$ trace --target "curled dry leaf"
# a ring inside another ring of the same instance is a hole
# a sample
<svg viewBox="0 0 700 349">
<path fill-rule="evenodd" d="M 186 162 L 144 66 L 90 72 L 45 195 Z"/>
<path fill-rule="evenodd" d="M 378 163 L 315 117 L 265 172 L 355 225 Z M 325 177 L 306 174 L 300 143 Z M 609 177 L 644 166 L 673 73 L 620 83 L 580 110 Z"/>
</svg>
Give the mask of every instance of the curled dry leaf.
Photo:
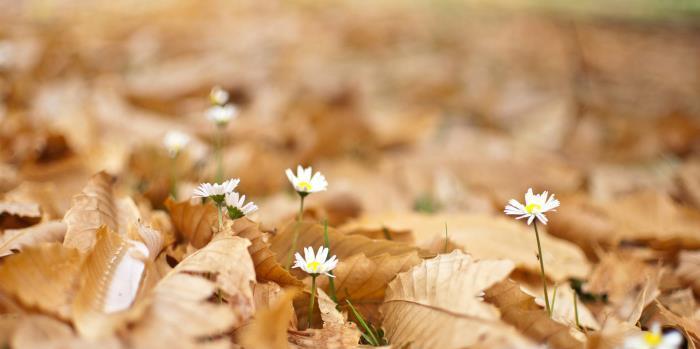
<svg viewBox="0 0 700 349">
<path fill-rule="evenodd" d="M 35 203 L 4 201 L 0 203 L 0 229 L 24 228 L 38 223 L 41 219 L 41 211 L 39 205 Z"/>
<path fill-rule="evenodd" d="M 323 290 L 318 289 L 318 306 L 323 324 L 323 328 L 319 329 L 311 328 L 304 331 L 289 331 L 289 342 L 300 348 L 357 348 L 361 334 L 355 324 L 346 320 L 346 315 L 341 313 L 336 309 L 336 305 Z"/>
<path fill-rule="evenodd" d="M 693 288 L 696 295 L 700 295 L 700 251 L 681 251 L 679 254 L 679 265 L 675 272 L 679 277 L 679 278 Z"/>
<path fill-rule="evenodd" d="M 250 241 L 237 237 L 219 236 L 204 247 L 186 258 L 182 262 L 160 281 L 143 303 L 146 309 L 143 317 L 133 325 L 133 329 L 129 335 L 129 340 L 135 348 L 167 349 L 172 348 L 230 348 L 229 338 L 219 336 L 238 327 L 251 318 L 254 306 L 252 286 L 255 279 L 253 263 L 247 250 Z M 228 304 L 209 301 L 219 290 Z"/>
<path fill-rule="evenodd" d="M 415 252 L 411 252 L 398 255 L 381 254 L 370 258 L 361 253 L 345 259 L 341 259 L 334 271 L 334 283 L 338 302 L 344 309 L 348 298 L 364 317 L 372 323 L 378 323 L 379 319 L 378 306 L 383 302 L 387 285 L 398 273 L 406 271 L 422 261 Z M 328 290 L 328 278 L 321 278 L 318 282 L 318 286 Z"/>
<path fill-rule="evenodd" d="M 81 254 L 75 249 L 65 247 L 57 243 L 49 243 L 25 248 L 22 253 L 7 257 L 0 266 L 0 289 L 13 297 L 24 307 L 37 309 L 64 319 L 69 319 L 71 315 L 70 305 L 75 293 L 78 280 L 78 276 L 82 263 Z"/>
<path fill-rule="evenodd" d="M 45 242 L 62 242 L 66 231 L 66 224 L 58 221 L 50 221 L 33 226 L 21 229 L 7 229 L 0 237 L 0 258 L 22 250 L 27 247 L 31 246 L 35 246 Z"/>
<path fill-rule="evenodd" d="M 668 326 L 673 327 L 681 332 L 688 342 L 688 348 L 695 348 L 700 347 L 700 324 L 696 321 L 689 318 L 678 316 L 663 306 L 659 301 L 655 300 L 649 306 L 645 308 L 643 313 L 639 321 L 643 326 L 650 327 L 654 323 L 659 323 L 664 327 Z"/>
<path fill-rule="evenodd" d="M 287 270 L 283 266 L 276 258 L 275 253 L 271 251 L 268 243 L 264 240 L 264 236 L 258 224 L 246 218 L 242 218 L 233 221 L 232 229 L 235 235 L 248 239 L 251 243 L 248 249 L 255 265 L 257 279 L 260 281 L 272 281 L 284 286 L 302 286 L 303 284 Z"/>
<path fill-rule="evenodd" d="M 427 252 L 406 244 L 385 240 L 374 240 L 358 235 L 346 235 L 328 226 L 329 245 L 330 253 L 337 256 L 339 260 L 343 260 L 359 253 L 363 253 L 369 258 L 386 253 L 393 256 L 412 252 L 416 253 L 421 257 L 427 257 L 431 255 Z M 292 252 L 301 252 L 305 246 L 311 246 L 316 250 L 320 246 L 324 245 L 324 227 L 319 224 L 308 222 L 301 222 L 297 228 L 297 222 L 291 222 L 278 234 L 271 241 L 271 250 L 275 253 L 278 260 L 282 263 L 287 262 L 286 258 L 290 255 L 290 251 L 295 230 L 298 232 L 297 250 Z"/>
<path fill-rule="evenodd" d="M 105 172 L 99 172 L 92 177 L 81 193 L 73 197 L 73 205 L 63 218 L 67 225 L 67 230 L 64 242 L 64 246 L 77 248 L 82 252 L 88 252 L 95 244 L 97 230 L 104 225 L 110 230 L 123 235 L 127 233 L 128 225 L 137 223 L 140 216 L 138 209 L 130 198 L 118 199 L 114 197 L 112 186 L 114 179 Z"/>
<path fill-rule="evenodd" d="M 510 327 L 499 320 L 499 313 L 497 309 L 481 300 L 480 295 L 485 289 L 508 276 L 514 267 L 513 262 L 505 260 L 490 260 L 474 261 L 472 257 L 459 251 L 455 251 L 447 255 L 440 255 L 433 259 L 424 261 L 410 270 L 400 274 L 389 285 L 381 311 L 384 316 L 383 328 L 390 343 L 398 347 L 433 348 L 461 348 L 476 345 L 487 345 L 492 348 L 534 348 L 533 344 Z"/>
<path fill-rule="evenodd" d="M 503 281 L 498 283 L 486 291 L 485 300 L 490 303 L 496 305 L 502 314 L 501 316 L 504 321 L 514 326 L 525 334 L 525 335 L 538 342 L 545 342 L 550 348 L 559 349 L 578 349 L 583 348 L 583 341 L 571 335 L 569 327 L 561 324 L 549 318 L 548 314 L 540 306 L 535 303 L 535 299 L 521 290 L 519 285 L 512 281 Z"/>
<path fill-rule="evenodd" d="M 200 204 L 192 204 L 189 200 L 180 202 L 176 202 L 168 198 L 165 203 L 176 230 L 178 239 L 186 241 L 190 243 L 196 248 L 201 248 L 211 240 L 213 232 L 212 227 L 216 226 L 217 216 L 216 209 L 212 203 Z"/>
<path fill-rule="evenodd" d="M 288 348 L 287 330 L 290 325 L 294 315 L 294 311 L 292 301 L 298 291 L 293 288 L 285 290 L 270 304 L 263 308 L 259 308 L 255 315 L 254 319 L 249 326 L 245 327 L 240 336 L 240 344 L 246 348 L 255 349 L 283 349 Z"/>
<path fill-rule="evenodd" d="M 73 305 L 74 322 L 77 329 L 82 336 L 89 338 L 102 338 L 107 337 L 120 327 L 125 325 L 125 320 L 136 315 L 126 312 L 134 302 L 141 288 L 142 281 L 147 270 L 146 263 L 152 263 L 155 257 L 143 242 L 129 239 L 119 234 L 109 231 L 105 225 L 97 231 L 95 247 L 85 261 L 82 272 L 81 286 Z"/>
<path fill-rule="evenodd" d="M 413 232 L 418 246 L 430 246 L 434 244 L 435 239 L 444 239 L 445 231 L 445 224 L 447 224 L 448 238 L 459 246 L 463 246 L 466 252 L 471 253 L 477 259 L 493 259 L 506 258 L 514 261 L 517 268 L 539 275 L 539 263 L 536 256 L 537 248 L 534 233 L 528 226 L 504 217 L 494 217 L 486 215 L 428 215 L 413 213 L 366 216 L 354 224 L 377 229 L 387 227 L 393 231 L 409 230 Z M 581 250 L 570 242 L 553 237 L 540 230 L 547 275 L 553 280 L 562 281 L 570 277 L 585 278 L 590 270 L 589 264 Z"/>
</svg>

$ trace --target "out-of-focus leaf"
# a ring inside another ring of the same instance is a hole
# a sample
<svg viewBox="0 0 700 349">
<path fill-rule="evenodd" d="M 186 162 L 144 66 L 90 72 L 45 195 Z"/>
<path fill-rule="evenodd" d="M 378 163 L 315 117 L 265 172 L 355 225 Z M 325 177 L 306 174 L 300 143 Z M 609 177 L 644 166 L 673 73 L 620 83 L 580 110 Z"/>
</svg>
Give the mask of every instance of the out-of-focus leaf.
<svg viewBox="0 0 700 349">
<path fill-rule="evenodd" d="M 692 287 L 696 294 L 700 294 L 700 251 L 681 251 L 679 255 L 679 264 L 675 273 L 685 282 Z"/>
<path fill-rule="evenodd" d="M 29 246 L 35 246 L 45 242 L 62 242 L 66 231 L 66 224 L 58 221 L 51 221 L 22 229 L 7 229 L 0 237 L 0 258 L 15 253 L 12 251 L 20 251 Z"/>
<path fill-rule="evenodd" d="M 37 223 L 41 220 L 41 211 L 39 205 L 35 203 L 23 202 L 2 201 L 0 204 L 0 229 L 12 229 L 28 227 Z"/>
<path fill-rule="evenodd" d="M 213 232 L 211 227 L 215 227 L 217 223 L 217 215 L 216 208 L 212 203 L 200 204 L 193 204 L 189 201 L 176 202 L 169 198 L 165 203 L 176 230 L 178 238 L 190 243 L 196 248 L 200 248 L 204 246 L 211 240 Z"/>
<path fill-rule="evenodd" d="M 384 315 L 384 327 L 388 341 L 397 347 L 434 348 L 461 348 L 476 345 L 488 345 L 492 348 L 534 348 L 533 344 L 509 326 L 499 321 L 499 311 L 480 299 L 480 294 L 487 288 L 508 276 L 515 266 L 510 260 L 488 260 L 474 261 L 471 256 L 456 251 L 426 261 L 406 272 L 399 274 L 389 285 L 381 311 Z"/>
<path fill-rule="evenodd" d="M 294 314 L 292 301 L 298 292 L 293 289 L 287 289 L 271 304 L 265 308 L 258 309 L 253 320 L 250 325 L 244 328 L 240 338 L 240 342 L 245 348 L 256 349 L 285 349 L 289 347 L 287 336 L 287 332 Z"/>
<path fill-rule="evenodd" d="M 25 248 L 21 253 L 5 258 L 0 266 L 0 288 L 16 299 L 24 306 L 30 308 L 36 308 L 64 319 L 69 319 L 71 315 L 70 304 L 76 292 L 79 273 L 82 263 L 82 257 L 76 249 L 65 247 L 57 243 L 49 243 Z"/>
</svg>

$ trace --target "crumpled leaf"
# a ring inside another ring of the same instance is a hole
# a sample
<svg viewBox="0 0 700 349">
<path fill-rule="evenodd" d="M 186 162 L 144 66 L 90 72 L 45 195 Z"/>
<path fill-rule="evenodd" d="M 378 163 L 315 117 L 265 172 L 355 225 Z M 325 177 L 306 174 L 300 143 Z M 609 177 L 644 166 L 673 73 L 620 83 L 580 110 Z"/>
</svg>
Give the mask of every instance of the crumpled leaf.
<svg viewBox="0 0 700 349">
<path fill-rule="evenodd" d="M 35 246 L 45 242 L 62 242 L 66 231 L 66 224 L 59 221 L 50 221 L 33 226 L 21 229 L 7 229 L 0 237 L 0 258 L 15 253 L 14 251 L 20 251 L 29 246 Z"/>
<path fill-rule="evenodd" d="M 539 276 L 540 268 L 536 255 L 537 245 L 532 228 L 508 218 L 476 214 L 428 215 L 413 213 L 401 213 L 361 217 L 362 227 L 386 227 L 393 231 L 413 230 L 418 246 L 431 246 L 437 238 L 444 240 L 446 223 L 449 240 L 453 242 L 478 259 L 497 258 L 506 258 L 514 261 L 517 267 Z M 540 229 L 540 235 L 547 275 L 555 281 L 560 281 L 570 277 L 585 278 L 590 270 L 589 264 L 581 250 L 570 242 L 550 236 Z"/>
<path fill-rule="evenodd" d="M 211 240 L 213 232 L 212 227 L 215 227 L 217 223 L 217 215 L 216 208 L 210 202 L 205 204 L 192 204 L 189 200 L 180 202 L 176 202 L 169 198 L 165 201 L 165 205 L 169 212 L 179 238 L 190 243 L 196 248 L 201 248 Z"/>
<path fill-rule="evenodd" d="M 0 204 L 0 230 L 5 229 L 14 229 L 27 227 L 38 223 L 41 219 L 41 211 L 39 205 L 35 203 L 25 202 L 3 201 Z"/>
<path fill-rule="evenodd" d="M 153 291 L 144 301 L 145 314 L 135 325 L 128 338 L 135 348 L 152 348 L 156 349 L 183 348 L 229 348 L 229 338 L 217 336 L 223 333 L 236 328 L 252 317 L 254 308 L 252 285 L 255 279 L 254 265 L 247 250 L 250 242 L 243 238 L 228 236 L 218 236 L 204 247 L 186 258 L 157 284 Z M 226 303 L 219 304 L 215 301 L 208 301 L 219 289 Z"/>
<path fill-rule="evenodd" d="M 328 226 L 329 246 L 331 255 L 336 255 L 340 261 L 362 252 L 369 258 L 385 253 L 393 256 L 408 253 L 415 252 L 421 257 L 428 257 L 430 254 L 415 247 L 406 244 L 385 240 L 374 240 L 358 235 L 346 235 Z M 312 246 L 316 251 L 319 246 L 324 245 L 324 227 L 319 224 L 308 222 L 301 222 L 298 227 L 298 233 L 297 248 L 295 252 L 301 252 L 305 246 Z M 273 237 L 270 248 L 276 255 L 277 259 L 284 265 L 287 261 L 292 244 L 296 222 L 290 222 L 280 233 Z"/>
<path fill-rule="evenodd" d="M 0 289 L 17 299 L 23 306 L 30 308 L 36 308 L 64 319 L 69 319 L 71 315 L 70 304 L 75 294 L 79 273 L 82 263 L 82 257 L 76 249 L 65 247 L 58 243 L 48 243 L 37 246 L 28 247 L 21 253 L 6 257 L 0 265 Z"/>
<path fill-rule="evenodd" d="M 64 240 L 64 246 L 77 248 L 82 252 L 88 252 L 95 244 L 97 230 L 104 225 L 110 230 L 122 235 L 126 234 L 129 226 L 137 223 L 141 215 L 131 198 L 115 199 L 112 188 L 113 178 L 105 172 L 99 172 L 93 176 L 80 194 L 73 197 L 73 205 L 63 218 L 67 225 L 67 231 Z"/>
<path fill-rule="evenodd" d="M 249 247 L 249 251 L 255 265 L 257 279 L 260 281 L 272 281 L 284 286 L 303 286 L 302 282 L 288 272 L 276 258 L 275 253 L 270 250 L 270 246 L 265 240 L 262 232 L 258 224 L 246 218 L 242 218 L 233 221 L 232 230 L 235 235 L 245 238 L 251 241 L 251 245 Z"/>
<path fill-rule="evenodd" d="M 368 258 L 362 253 L 340 260 L 334 272 L 334 281 L 338 302 L 343 308 L 347 308 L 345 300 L 349 299 L 358 311 L 369 321 L 376 324 L 379 320 L 378 306 L 384 301 L 385 291 L 389 283 L 398 273 L 406 271 L 422 261 L 415 252 L 396 255 L 382 254 Z M 327 278 L 320 278 L 316 283 L 328 292 L 329 282 Z"/>
<path fill-rule="evenodd" d="M 582 348 L 584 343 L 571 334 L 568 327 L 557 322 L 549 318 L 548 314 L 540 306 L 535 303 L 535 299 L 521 290 L 518 284 L 512 281 L 503 281 L 496 284 L 487 291 L 484 299 L 488 302 L 496 305 L 501 312 L 501 316 L 504 321 L 514 326 L 525 334 L 525 335 L 538 342 L 544 342 L 551 348 L 557 349 Z"/>
<path fill-rule="evenodd" d="M 681 280 L 682 280 L 692 287 L 695 293 L 700 295 L 700 251 L 681 251 L 678 256 L 679 262 L 678 268 L 676 269 L 675 274 L 679 276 Z"/>
<path fill-rule="evenodd" d="M 497 309 L 481 300 L 480 295 L 485 289 L 508 276 L 514 268 L 513 262 L 505 260 L 490 260 L 474 261 L 472 257 L 459 251 L 455 251 L 423 262 L 410 270 L 400 274 L 389 284 L 384 303 L 380 309 L 384 317 L 384 327 L 388 341 L 397 347 L 408 346 L 418 348 L 460 348 L 476 345 L 488 345 L 492 348 L 534 348 L 533 344 L 510 327 L 499 320 L 499 313 Z"/>
<path fill-rule="evenodd" d="M 354 323 L 347 321 L 346 314 L 341 313 L 336 309 L 336 305 L 324 291 L 319 289 L 318 292 L 318 306 L 323 324 L 323 329 L 310 328 L 303 331 L 289 331 L 288 337 L 289 342 L 300 348 L 357 348 L 361 334 Z"/>
<path fill-rule="evenodd" d="M 292 301 L 298 292 L 297 289 L 287 289 L 267 307 L 259 309 L 256 313 L 254 319 L 249 326 L 245 327 L 240 337 L 240 342 L 245 348 L 254 349 L 285 349 L 289 347 L 287 336 L 287 332 L 294 315 L 294 311 Z"/>
<path fill-rule="evenodd" d="M 141 289 L 142 281 L 147 270 L 146 264 L 153 261 L 155 257 L 143 242 L 129 239 L 119 234 L 110 231 L 104 226 L 97 231 L 95 246 L 83 266 L 80 290 L 76 296 L 73 306 L 73 312 L 75 325 L 79 333 L 86 338 L 103 338 L 108 336 L 121 326 L 123 326 L 126 319 L 125 315 L 135 316 L 125 311 L 131 307 Z"/>
<path fill-rule="evenodd" d="M 78 337 L 69 325 L 43 315 L 30 315 L 22 318 L 19 323 L 12 339 L 12 348 L 20 349 L 41 348 L 62 348 L 89 349 L 93 348 L 110 349 L 116 349 L 124 347 L 117 338 L 111 338 L 104 340 L 95 341 Z"/>
</svg>

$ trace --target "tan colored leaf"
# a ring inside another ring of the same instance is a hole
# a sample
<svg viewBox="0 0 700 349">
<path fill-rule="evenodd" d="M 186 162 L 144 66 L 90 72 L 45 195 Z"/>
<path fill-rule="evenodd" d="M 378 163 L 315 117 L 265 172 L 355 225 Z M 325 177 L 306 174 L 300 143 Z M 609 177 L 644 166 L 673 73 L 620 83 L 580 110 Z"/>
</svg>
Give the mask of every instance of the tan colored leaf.
<svg viewBox="0 0 700 349">
<path fill-rule="evenodd" d="M 677 174 L 680 191 L 684 199 L 696 208 L 700 208 L 700 161 L 695 160 L 693 161 L 689 161 L 682 165 Z"/>
<path fill-rule="evenodd" d="M 0 237 L 0 258 L 15 253 L 12 251 L 20 251 L 29 246 L 36 246 L 41 243 L 48 242 L 62 242 L 66 231 L 66 227 L 65 223 L 57 221 L 50 221 L 33 226 L 21 229 L 7 229 Z"/>
<path fill-rule="evenodd" d="M 323 325 L 322 329 L 311 328 L 303 331 L 289 331 L 288 338 L 289 342 L 300 348 L 357 348 L 361 334 L 355 324 L 346 320 L 346 315 L 341 313 L 336 309 L 336 305 L 324 291 L 319 289 L 318 292 L 318 306 Z"/>
<path fill-rule="evenodd" d="M 392 256 L 388 254 L 382 254 L 368 258 L 362 253 L 340 260 L 337 267 L 334 271 L 334 281 L 338 302 L 343 308 L 347 308 L 345 300 L 349 299 L 365 318 L 371 322 L 376 324 L 379 320 L 378 306 L 384 301 L 385 291 L 389 283 L 398 273 L 406 271 L 422 261 L 415 252 L 398 255 Z M 328 278 L 319 278 L 318 285 L 328 292 L 329 283 Z"/>
<path fill-rule="evenodd" d="M 586 342 L 586 349 L 618 349 L 623 347 L 625 339 L 629 337 L 638 335 L 642 332 L 639 328 L 626 322 L 621 321 L 613 317 L 609 317 L 605 322 L 602 329 L 599 331 L 590 332 Z"/>
<path fill-rule="evenodd" d="M 125 235 L 130 224 L 134 224 L 139 220 L 140 214 L 132 200 L 128 198 L 120 199 L 115 198 L 112 190 L 113 178 L 105 172 L 100 172 L 92 177 L 81 193 L 73 197 L 73 205 L 63 218 L 67 225 L 67 230 L 64 242 L 64 246 L 77 248 L 82 252 L 88 252 L 95 244 L 97 230 L 103 225 L 113 232 Z"/>
<path fill-rule="evenodd" d="M 394 231 L 413 230 L 418 246 L 430 247 L 436 239 L 444 239 L 445 224 L 447 224 L 448 238 L 459 246 L 464 246 L 465 252 L 471 253 L 476 259 L 493 259 L 506 258 L 514 261 L 517 268 L 539 275 L 540 266 L 536 256 L 537 247 L 534 232 L 531 227 L 506 217 L 494 217 L 486 215 L 428 215 L 413 213 L 403 213 L 363 217 L 362 225 L 366 227 L 374 226 L 378 229 L 385 226 Z M 580 249 L 571 243 L 548 235 L 541 228 L 540 235 L 547 276 L 556 281 L 562 281 L 570 277 L 585 278 L 590 270 L 589 263 Z"/>
<path fill-rule="evenodd" d="M 674 313 L 687 318 L 691 318 L 695 315 L 696 303 L 692 290 L 688 288 L 674 291 L 668 294 L 663 294 L 658 297 L 659 302 Z"/>
<path fill-rule="evenodd" d="M 508 276 L 515 266 L 510 260 L 490 260 L 474 261 L 472 257 L 456 251 L 446 255 L 440 255 L 436 258 L 424 261 L 410 270 L 400 274 L 389 284 L 381 311 L 384 315 L 383 327 L 386 331 L 387 338 L 395 347 L 436 348 L 460 348 L 487 343 L 492 348 L 529 348 L 535 346 L 506 324 L 500 322 L 498 310 L 479 299 L 483 290 Z"/>
<path fill-rule="evenodd" d="M 255 349 L 284 349 L 289 347 L 287 337 L 287 330 L 292 320 L 294 313 L 292 301 L 298 292 L 293 289 L 287 289 L 271 304 L 267 307 L 258 310 L 252 323 L 243 330 L 240 339 L 240 344 L 246 348 Z"/>
<path fill-rule="evenodd" d="M 260 281 L 272 281 L 284 286 L 288 285 L 295 286 L 302 286 L 303 284 L 295 277 L 288 272 L 276 258 L 275 253 L 270 250 L 270 246 L 265 240 L 262 232 L 258 224 L 246 218 L 243 218 L 233 221 L 232 229 L 235 235 L 245 238 L 252 242 L 248 249 L 255 265 L 257 279 Z"/>
<path fill-rule="evenodd" d="M 373 257 L 381 254 L 398 255 L 415 252 L 421 257 L 430 255 L 430 254 L 415 247 L 405 244 L 386 240 L 374 240 L 358 235 L 346 235 L 330 227 L 328 229 L 330 254 L 337 256 L 341 260 L 348 258 L 359 253 L 363 253 L 368 257 Z M 284 265 L 288 262 L 289 257 L 295 230 L 297 229 L 298 234 L 297 247 L 294 252 L 301 252 L 305 246 L 311 246 L 316 250 L 324 244 L 324 227 L 319 224 L 308 222 L 303 222 L 296 228 L 296 222 L 291 222 L 278 234 L 271 241 L 271 250 L 276 254 L 276 258 Z"/>
<path fill-rule="evenodd" d="M 0 288 L 15 298 L 23 305 L 30 308 L 37 308 L 43 311 L 67 319 L 71 317 L 70 303 L 75 293 L 80 268 L 82 264 L 81 254 L 75 249 L 65 247 L 57 243 L 49 243 L 25 248 L 23 252 L 6 258 L 0 266 Z"/>
<path fill-rule="evenodd" d="M 142 280 L 147 269 L 146 264 L 156 257 L 150 255 L 148 247 L 142 242 L 129 239 L 119 234 L 108 231 L 107 227 L 104 226 L 97 231 L 95 247 L 87 258 L 82 270 L 81 286 L 73 304 L 74 323 L 80 334 L 87 338 L 101 338 L 106 337 L 123 325 L 128 316 L 135 316 L 126 312 L 134 302 L 141 288 Z"/>
<path fill-rule="evenodd" d="M 577 297 L 576 307 L 573 298 L 576 294 L 569 284 L 559 285 L 556 289 L 556 296 L 553 289 L 548 290 L 550 294 L 550 301 L 554 303 L 552 315 L 552 319 L 570 327 L 576 327 L 576 308 L 578 313 L 578 320 L 580 325 L 584 328 L 595 330 L 599 330 L 600 326 L 596 319 L 581 300 Z M 543 306 L 544 302 L 539 305 Z"/>
<path fill-rule="evenodd" d="M 700 295 L 700 251 L 681 251 L 679 254 L 679 264 L 675 274 L 679 276 L 683 281 L 693 288 L 694 292 L 698 295 Z"/>
<path fill-rule="evenodd" d="M 552 320 L 542 308 L 535 303 L 535 299 L 521 290 L 518 284 L 512 281 L 503 281 L 498 283 L 486 291 L 485 300 L 490 303 L 496 305 L 501 312 L 501 316 L 504 321 L 514 326 L 521 331 L 527 336 L 537 342 L 542 342 L 547 343 L 548 347 L 558 349 L 583 348 L 583 342 L 575 337 L 571 334 L 568 327 Z"/>
<path fill-rule="evenodd" d="M 247 249 L 250 241 L 237 237 L 219 236 L 204 247 L 183 260 L 180 264 L 161 280 L 144 302 L 145 314 L 135 325 L 129 336 L 130 343 L 136 348 L 168 349 L 173 348 L 226 348 L 230 347 L 229 338 L 217 336 L 236 328 L 252 317 L 254 304 L 252 288 L 255 278 L 254 266 Z M 208 301 L 219 289 L 228 304 Z"/>
<path fill-rule="evenodd" d="M 679 316 L 668 310 L 659 301 L 655 301 L 645 308 L 643 313 L 639 321 L 645 326 L 649 327 L 654 323 L 658 322 L 663 326 L 670 326 L 679 330 L 685 337 L 688 340 L 689 348 L 693 347 L 700 347 L 700 325 L 698 322 L 691 319 Z"/>
<path fill-rule="evenodd" d="M 216 209 L 211 203 L 203 204 L 193 204 L 189 201 L 176 202 L 169 198 L 164 202 L 169 212 L 179 238 L 190 243 L 197 248 L 201 248 L 211 240 L 213 232 L 212 227 L 216 226 L 217 222 L 217 214 Z"/>
<path fill-rule="evenodd" d="M 0 204 L 0 229 L 14 229 L 27 227 L 38 223 L 41 219 L 41 211 L 39 205 L 35 203 L 6 201 L 2 201 Z"/>
<path fill-rule="evenodd" d="M 104 340 L 96 341 L 80 338 L 75 334 L 70 326 L 54 319 L 50 317 L 39 315 L 31 315 L 23 318 L 20 322 L 12 339 L 12 347 L 17 349 L 50 348 L 62 348 L 89 349 L 94 348 L 115 349 L 123 347 L 119 340 L 115 338 L 109 338 Z"/>
</svg>

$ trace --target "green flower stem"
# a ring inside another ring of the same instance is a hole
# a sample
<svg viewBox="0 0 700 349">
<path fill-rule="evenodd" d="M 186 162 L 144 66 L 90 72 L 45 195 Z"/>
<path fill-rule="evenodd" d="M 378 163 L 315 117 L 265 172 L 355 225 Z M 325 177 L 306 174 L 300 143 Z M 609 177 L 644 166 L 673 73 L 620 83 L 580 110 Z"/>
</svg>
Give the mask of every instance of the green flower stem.
<svg viewBox="0 0 700 349">
<path fill-rule="evenodd" d="M 308 324 L 307 328 L 311 328 L 312 320 L 313 308 L 315 299 L 316 291 L 316 279 L 318 275 L 319 274 L 311 274 L 312 278 L 311 294 L 310 299 L 308 315 Z"/>
<path fill-rule="evenodd" d="M 291 247 L 287 257 L 286 269 L 290 269 L 292 263 L 292 259 L 293 255 L 296 250 L 297 246 L 298 235 L 298 231 L 303 215 L 304 205 L 304 201 L 306 194 L 300 194 L 300 206 L 298 214 L 296 223 L 294 229 L 293 237 Z"/>
<path fill-rule="evenodd" d="M 222 152 L 223 126 L 217 126 L 216 137 L 215 135 L 216 141 L 216 159 L 217 163 L 216 182 L 221 183 L 223 179 L 223 169 Z"/>
<path fill-rule="evenodd" d="M 175 200 L 177 197 L 177 165 L 176 167 L 177 161 L 177 155 L 176 155 L 171 158 L 170 163 L 171 169 L 170 167 L 171 183 L 170 194 Z"/>
<path fill-rule="evenodd" d="M 577 303 L 577 296 L 575 292 L 573 294 L 573 300 L 575 316 L 575 321 L 576 325 L 580 330 L 581 326 L 579 320 L 578 308 Z"/>
<path fill-rule="evenodd" d="M 338 302 L 336 294 L 335 286 L 334 281 L 334 277 L 329 277 L 329 291 L 331 299 L 337 304 Z M 330 251 L 329 243 L 328 230 L 328 223 L 327 219 L 324 219 L 324 246 Z M 329 275 L 334 275 L 333 271 L 329 271 Z"/>
<path fill-rule="evenodd" d="M 222 205 L 219 203 L 216 204 L 218 216 L 218 223 L 220 233 L 222 230 L 223 232 L 223 224 L 222 209 Z"/>
<path fill-rule="evenodd" d="M 534 220 L 533 224 L 536 235 L 537 244 L 538 248 L 538 258 L 540 263 L 541 271 L 541 276 L 543 284 L 544 296 L 546 308 L 547 313 L 551 318 L 552 312 L 550 305 L 549 298 L 547 288 L 547 284 L 542 252 L 541 244 L 537 227 L 537 220 Z"/>
<path fill-rule="evenodd" d="M 346 302 L 349 306 L 353 314 L 365 331 L 365 333 L 369 338 L 368 342 L 374 346 L 381 346 L 380 342 L 372 329 L 366 322 L 362 316 L 355 308 L 352 304 L 349 299 L 346 299 Z"/>
</svg>

